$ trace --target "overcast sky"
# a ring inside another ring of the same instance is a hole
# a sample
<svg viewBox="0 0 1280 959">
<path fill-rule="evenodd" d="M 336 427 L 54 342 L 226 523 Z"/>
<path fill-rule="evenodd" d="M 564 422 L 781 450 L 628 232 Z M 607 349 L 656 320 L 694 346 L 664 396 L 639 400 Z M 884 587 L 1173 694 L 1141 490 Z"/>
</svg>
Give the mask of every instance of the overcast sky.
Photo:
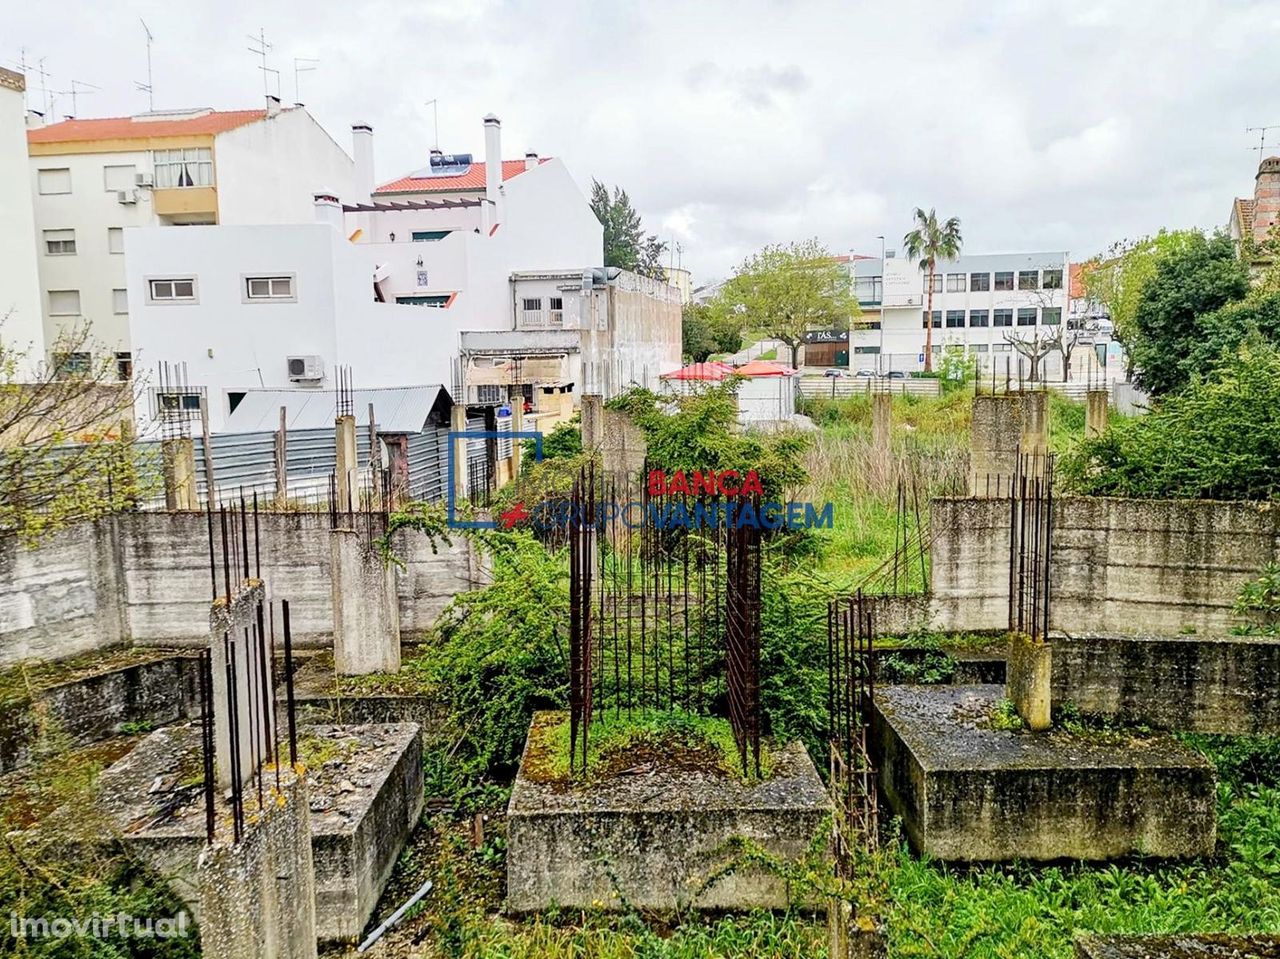
<svg viewBox="0 0 1280 959">
<path fill-rule="evenodd" d="M 616 3 L 605 0 L 421 0 L 270 3 L 194 0 L 120 4 L 66 0 L 53 16 L 45 3 L 9 3 L 0 18 L 0 61 L 44 60 L 49 90 L 69 90 L 73 79 L 102 88 L 79 99 L 80 116 L 124 115 L 147 109 L 133 82 L 146 76 L 142 15 L 152 29 L 156 107 L 247 108 L 262 103 L 263 80 L 245 35 L 265 29 L 283 98 L 294 100 L 294 58 L 318 57 L 317 70 L 301 74 L 301 100 L 346 149 L 353 121 L 373 124 L 379 181 L 423 167 L 433 138 L 430 99 L 438 99 L 441 149 L 483 155 L 481 116 L 494 111 L 503 121 L 504 154 L 516 159 L 527 149 L 563 158 L 585 192 L 592 177 L 627 188 L 651 231 L 680 246 L 697 283 L 724 276 L 748 253 L 766 243 L 817 236 L 833 250 L 879 254 L 881 233 L 897 248 L 916 205 L 961 218 L 967 253 L 1064 249 L 1081 259 L 1117 240 L 1168 227 L 1224 225 L 1234 196 L 1252 193 L 1258 136 L 1245 127 L 1280 123 L 1280 2 L 1097 2 L 766 2 L 755 0 Z M 31 73 L 32 105 L 40 102 L 40 78 Z M 60 94 L 55 113 L 71 113 L 71 98 Z M 1280 127 L 1267 138 L 1279 153 Z"/>
</svg>

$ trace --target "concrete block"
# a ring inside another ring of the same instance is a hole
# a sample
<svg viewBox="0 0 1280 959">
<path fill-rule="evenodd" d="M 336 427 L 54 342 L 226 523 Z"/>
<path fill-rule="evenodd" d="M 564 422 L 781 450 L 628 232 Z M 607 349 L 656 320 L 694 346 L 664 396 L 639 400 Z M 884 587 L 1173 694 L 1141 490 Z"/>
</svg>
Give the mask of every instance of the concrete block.
<svg viewBox="0 0 1280 959">
<path fill-rule="evenodd" d="M 1268 935 L 1238 935 L 1194 933 L 1174 935 L 1138 935 L 1104 936 L 1088 934 L 1078 936 L 1074 943 L 1076 959 L 1280 959 L 1280 937 Z"/>
<path fill-rule="evenodd" d="M 772 774 L 766 781 L 747 785 L 717 770 L 652 767 L 643 775 L 618 775 L 579 787 L 539 780 L 529 769 L 530 754 L 554 748 L 547 737 L 557 722 L 557 714 L 540 713 L 535 716 L 508 809 L 508 908 L 517 914 L 538 911 L 554 906 L 622 908 L 624 902 L 633 907 L 655 910 L 785 908 L 794 902 L 786 881 L 764 870 L 741 869 L 704 888 L 707 878 L 734 858 L 725 845 L 735 837 L 745 837 L 782 859 L 800 858 L 825 826 L 833 808 L 808 755 L 798 742 L 773 751 Z"/>
<path fill-rule="evenodd" d="M 1015 633 L 1010 636 L 1007 666 L 1007 695 L 1028 728 L 1035 733 L 1046 730 L 1051 726 L 1051 678 L 1052 650 L 1050 645 L 1042 641 L 1036 641 L 1024 634 Z"/>
<path fill-rule="evenodd" d="M 306 782 L 289 777 L 274 793 L 263 814 L 248 825 L 240 843 L 220 843 L 204 848 L 196 868 L 202 930 L 202 954 L 210 959 L 313 959 L 317 955 L 315 878 Z"/>
<path fill-rule="evenodd" d="M 1042 390 L 974 396 L 972 411 L 969 490 L 973 496 L 1007 495 L 1016 470 L 1019 455 L 1042 455 L 1048 447 L 1048 418 L 1046 393 Z"/>
<path fill-rule="evenodd" d="M 1053 636 L 1054 653 L 1052 674 L 1053 696 L 1058 703 L 1070 701 L 1085 714 L 1164 729 L 1236 735 L 1280 735 L 1280 637 L 1178 635 L 1174 636 L 1117 636 L 1090 634 Z"/>
<path fill-rule="evenodd" d="M 1108 423 L 1108 412 L 1110 393 L 1107 388 L 1087 390 L 1086 395 L 1086 411 L 1085 434 L 1086 438 L 1095 438 L 1103 435 L 1106 431 Z"/>
<path fill-rule="evenodd" d="M 331 580 L 334 626 L 334 661 L 339 674 L 350 676 L 374 673 L 397 673 L 401 666 L 399 616 L 395 565 L 386 561 L 369 541 L 357 530 L 337 529 L 330 532 Z"/>
<path fill-rule="evenodd" d="M 215 768 L 219 790 L 230 790 L 238 779 L 241 784 L 247 782 L 262 764 L 272 758 L 274 712 L 273 679 L 274 663 L 265 637 L 255 640 L 256 623 L 265 597 L 265 587 L 260 580 L 244 580 L 239 593 L 231 598 L 221 597 L 211 604 L 209 619 L 212 690 L 216 753 Z"/>
<path fill-rule="evenodd" d="M 901 817 L 914 848 L 943 860 L 984 861 L 1080 859 L 1106 860 L 1139 854 L 1157 857 L 1212 856 L 1216 838 L 1216 775 L 1209 761 L 1170 738 L 1152 735 L 1136 744 L 1056 731 L 1042 734 L 991 729 L 991 717 L 1004 692 L 1000 686 L 889 686 L 876 689 L 871 748 L 880 769 L 881 788 L 892 811 Z"/>
<path fill-rule="evenodd" d="M 306 724 L 333 725 L 357 725 L 411 723 L 419 725 L 424 741 L 430 741 L 444 726 L 448 713 L 438 698 L 406 692 L 380 692 L 370 689 L 340 692 L 332 661 L 327 655 L 314 656 L 299 667 L 294 676 L 295 708 L 298 722 Z M 277 715 L 283 718 L 286 705 L 286 693 L 283 686 L 277 688 Z"/>
</svg>

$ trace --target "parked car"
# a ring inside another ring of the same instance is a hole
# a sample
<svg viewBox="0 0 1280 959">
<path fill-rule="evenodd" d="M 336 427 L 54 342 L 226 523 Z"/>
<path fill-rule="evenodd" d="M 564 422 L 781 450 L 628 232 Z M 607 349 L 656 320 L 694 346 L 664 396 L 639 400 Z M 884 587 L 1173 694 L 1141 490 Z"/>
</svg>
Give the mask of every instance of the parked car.
<svg viewBox="0 0 1280 959">
<path fill-rule="evenodd" d="M 841 368 L 827 368 L 824 372 L 824 376 L 840 378 L 849 376 L 847 369 Z"/>
<path fill-rule="evenodd" d="M 884 374 L 886 379 L 904 379 L 908 377 L 905 372 L 900 370 L 892 370 Z"/>
<path fill-rule="evenodd" d="M 854 375 L 859 378 L 875 378 L 878 374 L 873 370 L 865 368 L 858 370 Z"/>
</svg>

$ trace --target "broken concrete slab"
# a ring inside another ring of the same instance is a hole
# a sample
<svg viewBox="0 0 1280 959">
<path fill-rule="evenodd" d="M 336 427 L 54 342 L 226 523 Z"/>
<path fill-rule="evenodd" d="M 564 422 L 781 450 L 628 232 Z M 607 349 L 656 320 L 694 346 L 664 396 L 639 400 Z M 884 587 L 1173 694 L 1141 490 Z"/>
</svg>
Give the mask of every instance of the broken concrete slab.
<svg viewBox="0 0 1280 959">
<path fill-rule="evenodd" d="M 1111 936 L 1081 935 L 1075 941 L 1075 952 L 1077 959 L 1280 959 L 1280 937 L 1265 935 L 1181 934 L 1177 935 L 1133 935 Z"/>
<path fill-rule="evenodd" d="M 1211 856 L 1216 838 L 1216 775 L 1210 762 L 1167 736 L 1102 736 L 1054 731 L 1035 733 L 992 728 L 993 718 L 1004 695 L 1003 687 L 989 686 L 891 686 L 876 688 L 871 750 L 880 770 L 881 787 L 892 810 L 901 816 L 909 839 L 918 850 L 944 860 L 983 861 L 1078 859 L 1105 860 L 1140 854 L 1157 857 Z"/>
</svg>

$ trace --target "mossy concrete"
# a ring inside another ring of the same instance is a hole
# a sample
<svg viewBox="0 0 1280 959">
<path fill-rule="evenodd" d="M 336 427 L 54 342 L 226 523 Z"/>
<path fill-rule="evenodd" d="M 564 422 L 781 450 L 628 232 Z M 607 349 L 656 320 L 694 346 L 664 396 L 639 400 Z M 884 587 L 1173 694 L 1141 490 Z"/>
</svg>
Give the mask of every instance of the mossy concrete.
<svg viewBox="0 0 1280 959">
<path fill-rule="evenodd" d="M 1054 635 L 1053 695 L 1056 702 L 1072 702 L 1084 714 L 1164 729 L 1237 735 L 1280 735 L 1280 637 L 1165 635 L 1120 636 L 1091 634 Z"/>
<path fill-rule="evenodd" d="M 1216 776 L 1209 761 L 1169 737 L 1156 735 L 1121 740 L 1060 732 L 1034 733 L 991 728 L 993 716 L 1005 692 L 1001 686 L 889 686 L 876 689 L 871 746 L 885 797 L 916 849 L 941 859 L 960 861 L 1054 860 L 1059 859 L 1107 860 L 1138 854 L 1156 857 L 1187 857 L 1211 855 L 1216 841 Z"/>
<path fill-rule="evenodd" d="M 772 748 L 770 776 L 761 781 L 745 782 L 716 769 L 679 767 L 652 760 L 579 785 L 548 780 L 527 771 L 554 744 L 548 740 L 562 717 L 554 713 L 536 714 L 508 808 L 508 910 L 519 915 L 553 907 L 732 910 L 787 908 L 801 898 L 777 873 L 758 867 L 725 869 L 737 859 L 734 840 L 744 840 L 780 860 L 797 860 L 824 843 L 832 807 L 811 760 L 799 742 Z"/>
<path fill-rule="evenodd" d="M 1178 935 L 1134 935 L 1112 936 L 1080 935 L 1075 942 L 1076 959 L 1280 959 L 1280 937 L 1263 935 L 1182 934 Z"/>
</svg>

